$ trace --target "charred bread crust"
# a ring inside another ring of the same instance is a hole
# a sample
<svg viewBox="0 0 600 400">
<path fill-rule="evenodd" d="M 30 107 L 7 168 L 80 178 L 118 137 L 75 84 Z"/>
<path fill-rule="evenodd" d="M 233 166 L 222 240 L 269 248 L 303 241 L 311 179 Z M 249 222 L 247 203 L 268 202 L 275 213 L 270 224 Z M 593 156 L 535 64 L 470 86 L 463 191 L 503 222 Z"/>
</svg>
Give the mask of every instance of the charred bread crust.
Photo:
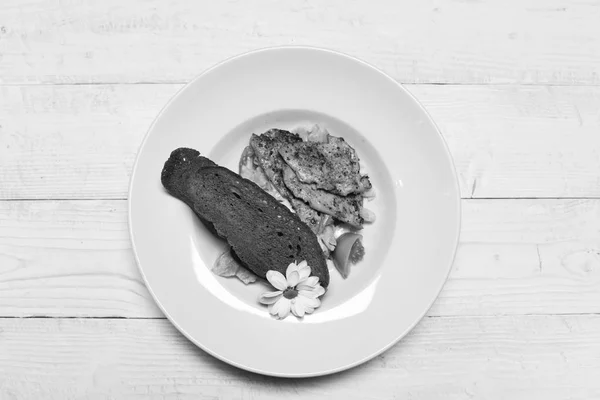
<svg viewBox="0 0 600 400">
<path fill-rule="evenodd" d="M 170 156 L 164 165 L 161 175 L 161 181 L 165 189 L 171 194 L 185 201 L 191 207 L 193 203 L 188 203 L 186 199 L 179 197 L 185 195 L 189 179 L 193 172 L 205 167 L 217 166 L 214 162 L 207 158 L 200 155 L 199 151 L 189 148 L 179 148 L 171 152 Z"/>
<path fill-rule="evenodd" d="M 195 150 L 182 148 L 174 151 L 166 163 L 161 176 L 161 180 L 167 191 L 190 206 L 206 226 L 214 233 L 228 241 L 237 259 L 247 268 L 262 278 L 266 278 L 267 271 L 275 270 L 284 274 L 290 262 L 307 260 L 313 275 L 318 277 L 322 286 L 327 287 L 329 283 L 329 274 L 323 253 L 315 235 L 308 226 L 284 206 L 254 183 L 225 168 L 218 166 Z"/>
</svg>

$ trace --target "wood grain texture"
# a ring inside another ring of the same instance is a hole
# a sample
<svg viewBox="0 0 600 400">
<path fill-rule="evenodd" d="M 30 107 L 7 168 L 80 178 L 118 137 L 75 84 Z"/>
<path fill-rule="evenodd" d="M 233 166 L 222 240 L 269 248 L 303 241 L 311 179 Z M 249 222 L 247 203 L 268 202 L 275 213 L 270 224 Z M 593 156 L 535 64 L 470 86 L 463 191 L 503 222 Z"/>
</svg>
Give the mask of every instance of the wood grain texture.
<svg viewBox="0 0 600 400">
<path fill-rule="evenodd" d="M 137 269 L 128 234 L 126 202 L 121 201 L 37 202 L 0 202 L 0 311 L 1 315 L 78 316 L 163 317 L 151 298 Z"/>
<path fill-rule="evenodd" d="M 466 198 L 561 197 L 600 197 L 600 87 L 463 86 L 409 85 L 408 89 L 425 105 L 442 131 L 448 143 L 459 174 L 462 196 Z M 90 85 L 52 86 L 0 86 L 0 199 L 126 198 L 131 170 L 140 144 L 147 130 L 161 108 L 182 85 Z"/>
<path fill-rule="evenodd" d="M 463 219 L 461 240 L 453 270 L 438 300 L 428 315 L 435 316 L 600 313 L 600 200 L 463 200 Z M 135 264 L 128 235 L 126 201 L 6 201 L 0 203 L 0 316 L 109 317 L 162 317 L 144 286 Z"/>
<path fill-rule="evenodd" d="M 129 179 L 137 151 L 148 128 L 169 97 L 175 93 L 177 86 L 147 85 L 137 86 L 77 86 L 0 87 L 0 179 L 3 183 L 0 198 L 125 198 Z"/>
<path fill-rule="evenodd" d="M 357 368 L 331 376 L 299 380 L 270 378 L 238 370 L 215 359 L 197 348 L 185 339 L 165 320 L 122 320 L 0 319 L 0 397 L 7 400 L 20 399 L 228 399 L 261 400 L 286 398 L 295 399 L 472 399 L 580 399 L 585 400 L 600 397 L 600 316 L 512 316 L 514 317 L 426 318 L 406 338 L 379 357 Z"/>
<path fill-rule="evenodd" d="M 0 2 L 0 399 L 331 399 L 600 399 L 600 220 L 600 2 L 591 0 L 469 0 L 402 2 L 390 0 L 250 0 L 246 1 L 120 0 L 4 0 Z M 135 264 L 127 229 L 127 186 L 138 146 L 157 113 L 178 89 L 201 71 L 232 55 L 267 46 L 291 44 L 332 48 L 364 59 L 405 84 L 426 107 L 443 132 L 456 163 L 464 202 L 461 242 L 450 278 L 428 315 L 400 344 L 360 367 L 333 376 L 302 380 L 284 380 L 260 376 L 230 367 L 193 346 L 166 321 L 146 290 Z"/>
<path fill-rule="evenodd" d="M 565 0 L 458 1 L 439 2 L 434 0 L 401 3 L 391 0 L 368 1 L 364 0 L 297 0 L 281 2 L 273 0 L 229 1 L 126 1 L 112 0 L 100 2 L 81 0 L 56 3 L 48 0 L 5 0 L 0 5 L 0 83 L 152 82 L 186 82 L 201 71 L 225 58 L 257 48 L 278 45 L 309 45 L 331 48 L 356 55 L 376 65 L 398 80 L 413 83 L 488 83 L 600 84 L 600 36 L 597 22 L 600 18 L 600 4 L 595 1 Z"/>
</svg>

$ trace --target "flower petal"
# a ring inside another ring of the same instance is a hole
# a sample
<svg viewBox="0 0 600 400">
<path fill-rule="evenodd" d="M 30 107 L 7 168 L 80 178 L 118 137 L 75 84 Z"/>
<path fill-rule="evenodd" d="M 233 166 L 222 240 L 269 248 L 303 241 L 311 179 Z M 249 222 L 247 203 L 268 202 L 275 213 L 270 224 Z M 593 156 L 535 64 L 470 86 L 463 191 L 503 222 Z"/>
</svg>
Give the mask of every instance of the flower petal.
<svg viewBox="0 0 600 400">
<path fill-rule="evenodd" d="M 300 279 L 300 275 L 297 268 L 288 268 L 286 272 L 287 284 L 291 287 L 295 287 L 298 283 Z"/>
<path fill-rule="evenodd" d="M 308 264 L 306 260 L 305 260 L 301 261 L 301 262 L 297 264 L 298 268 L 298 269 L 302 269 L 308 267 Z"/>
<path fill-rule="evenodd" d="M 272 286 L 279 290 L 285 290 L 288 286 L 286 279 L 280 272 L 272 270 L 271 270 L 267 272 L 266 277 L 269 282 L 270 282 Z"/>
<path fill-rule="evenodd" d="M 315 276 L 311 276 L 300 282 L 297 287 L 298 290 L 311 290 L 315 288 L 319 283 L 319 278 Z"/>
<path fill-rule="evenodd" d="M 317 293 L 317 297 L 319 297 L 325 294 L 326 290 L 319 284 L 318 284 L 313 291 Z"/>
<path fill-rule="evenodd" d="M 273 304 L 269 306 L 269 313 L 274 316 L 277 316 L 279 312 L 279 310 L 282 306 L 282 304 L 289 301 L 290 300 L 286 299 L 282 296 L 282 297 L 278 299 L 278 301 Z"/>
<path fill-rule="evenodd" d="M 303 289 L 298 291 L 298 295 L 308 299 L 314 299 L 318 297 L 318 293 L 313 289 Z"/>
<path fill-rule="evenodd" d="M 317 299 L 313 299 L 301 296 L 296 297 L 296 303 L 302 305 L 304 308 L 305 314 L 309 314 L 313 312 L 315 309 L 319 307 L 321 302 Z"/>
<path fill-rule="evenodd" d="M 304 280 L 310 276 L 311 270 L 306 261 L 302 261 L 302 262 L 298 264 L 298 269 L 300 277 L 300 282 L 304 281 Z"/>
<path fill-rule="evenodd" d="M 291 310 L 293 314 L 297 317 L 302 318 L 305 314 L 305 307 L 303 302 L 299 301 L 292 302 L 291 309 Z"/>
<path fill-rule="evenodd" d="M 289 272 L 290 273 L 293 271 L 297 271 L 298 269 L 297 263 L 293 262 L 291 263 L 290 263 L 286 269 L 286 276 Z"/>
<path fill-rule="evenodd" d="M 312 308 L 316 308 L 320 306 L 321 302 L 318 298 L 314 298 L 308 297 L 304 294 L 306 293 L 299 292 L 299 294 L 297 302 L 301 302 L 302 303 L 307 307 Z"/>
<path fill-rule="evenodd" d="M 287 317 L 288 316 L 290 312 L 291 304 L 289 300 L 284 297 L 282 297 L 282 299 L 276 304 L 280 304 L 280 305 L 277 311 L 278 311 L 278 317 L 279 319 L 283 319 Z M 286 300 L 284 301 L 281 300 Z"/>
<path fill-rule="evenodd" d="M 262 304 L 268 305 L 277 302 L 282 295 L 282 291 L 277 291 L 273 292 L 268 292 L 262 293 L 259 297 L 259 302 Z"/>
</svg>

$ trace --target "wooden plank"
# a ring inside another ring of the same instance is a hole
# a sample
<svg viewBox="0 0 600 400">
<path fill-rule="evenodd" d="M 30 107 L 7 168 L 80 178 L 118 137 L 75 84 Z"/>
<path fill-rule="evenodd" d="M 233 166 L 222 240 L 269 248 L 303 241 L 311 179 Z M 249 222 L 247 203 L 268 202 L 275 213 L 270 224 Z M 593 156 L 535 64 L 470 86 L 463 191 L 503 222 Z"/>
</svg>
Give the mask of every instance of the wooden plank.
<svg viewBox="0 0 600 400">
<path fill-rule="evenodd" d="M 428 109 L 444 134 L 454 158 L 459 175 L 462 195 L 466 198 L 523 197 L 600 197 L 600 87 L 463 86 L 412 85 L 408 87 Z M 71 86 L 5 86 L 0 88 L 0 199 L 89 198 L 125 198 L 136 153 L 146 131 L 161 108 L 182 85 L 75 85 Z"/>
<path fill-rule="evenodd" d="M 379 357 L 357 368 L 330 376 L 300 380 L 270 378 L 242 371 L 221 362 L 198 349 L 179 334 L 166 320 L 44 319 L 1 319 L 0 396 L 4 399 L 38 398 L 53 399 L 106 398 L 249 399 L 260 400 L 288 398 L 317 399 L 343 398 L 356 399 L 388 399 L 392 398 L 435 399 L 590 399 L 600 397 L 600 315 L 590 316 L 545 316 L 446 318 L 426 318 L 406 338 Z"/>
<path fill-rule="evenodd" d="M 433 315 L 495 315 L 508 314 L 599 313 L 600 298 L 600 200 L 473 200 L 463 202 L 461 239 L 453 269 L 444 289 L 429 314 Z"/>
<path fill-rule="evenodd" d="M 0 198 L 125 198 L 129 179 L 137 151 L 144 135 L 161 108 L 175 92 L 179 86 L 146 85 L 134 86 L 79 86 L 0 87 L 0 180 L 2 184 Z"/>
<path fill-rule="evenodd" d="M 20 316 L 38 315 L 65 316 L 115 316 L 162 317 L 162 313 L 157 309 L 138 272 L 128 235 L 126 201 L 82 201 L 76 202 L 54 201 L 36 201 L 32 202 L 0 202 L 0 309 L 3 316 L 13 315 Z"/>
<path fill-rule="evenodd" d="M 438 125 L 449 145 L 459 176 L 462 196 L 466 198 L 521 197 L 599 197 L 600 191 L 600 88 L 564 87 L 525 87 L 521 86 L 491 87 L 410 86 L 409 88 L 425 106 Z"/>
<path fill-rule="evenodd" d="M 282 3 L 270 0 L 199 2 L 177 1 L 119 1 L 54 3 L 42 0 L 4 0 L 0 6 L 0 83 L 140 82 L 185 82 L 201 71 L 228 57 L 257 48 L 278 45 L 309 45 L 332 48 L 358 56 L 376 65 L 403 83 L 515 83 L 600 84 L 600 37 L 597 22 L 600 18 L 600 6 L 596 1 L 556 0 L 545 1 L 527 0 L 462 2 L 454 1 L 441 3 L 433 0 L 405 3 L 388 0 L 376 2 L 361 0 L 294 1 Z"/>
<path fill-rule="evenodd" d="M 444 289 L 429 315 L 438 316 L 600 313 L 600 200 L 463 200 L 463 220 L 461 241 L 453 269 Z M 134 261 L 128 235 L 126 201 L 7 201 L 0 204 L 0 316 L 119 317 L 162 317 L 144 286 Z"/>
</svg>

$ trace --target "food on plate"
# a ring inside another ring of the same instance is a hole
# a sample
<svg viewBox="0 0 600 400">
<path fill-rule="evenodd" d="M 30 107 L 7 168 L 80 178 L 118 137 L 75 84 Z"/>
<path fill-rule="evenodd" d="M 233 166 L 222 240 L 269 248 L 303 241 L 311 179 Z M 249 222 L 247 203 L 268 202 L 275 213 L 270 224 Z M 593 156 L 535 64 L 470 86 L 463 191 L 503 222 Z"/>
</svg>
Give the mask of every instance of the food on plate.
<svg viewBox="0 0 600 400">
<path fill-rule="evenodd" d="M 260 135 L 252 134 L 239 162 L 239 174 L 220 166 L 193 149 L 179 148 L 173 151 L 164 165 L 160 180 L 168 192 L 188 205 L 211 232 L 227 241 L 229 247 L 216 260 L 211 270 L 217 275 L 225 277 L 236 277 L 247 285 L 261 278 L 268 281 L 277 291 L 263 293 L 259 298 L 260 302 L 268 306 L 271 314 L 281 319 L 291 314 L 300 318 L 317 308 L 330 280 L 328 265 L 333 264 L 345 280 L 349 276 L 351 265 L 361 261 L 365 253 L 360 232 L 364 224 L 375 220 L 375 214 L 363 206 L 365 199 L 371 199 L 376 195 L 364 167 L 355 150 L 343 138 L 331 136 L 326 129 L 316 126 L 311 129 L 300 129 L 295 133 L 280 129 L 272 129 Z"/>
<path fill-rule="evenodd" d="M 278 129 L 272 129 L 259 136 L 253 133 L 250 139 L 250 145 L 254 153 L 255 158 L 258 164 L 274 188 L 282 196 L 287 199 L 293 198 L 283 181 L 283 167 L 286 165 L 283 159 L 279 154 L 279 149 L 284 145 L 303 141 L 299 136 L 295 135 L 290 132 Z"/>
<path fill-rule="evenodd" d="M 348 277 L 350 271 L 351 264 L 355 264 L 364 258 L 364 248 L 361 243 L 362 237 L 361 235 L 353 232 L 345 232 L 337 240 L 337 245 L 333 253 L 334 264 L 344 279 Z"/>
<path fill-rule="evenodd" d="M 329 285 L 329 273 L 321 247 L 313 231 L 285 206 L 270 195 L 257 184 L 225 168 L 218 166 L 194 149 L 180 148 L 173 151 L 164 166 L 161 176 L 162 184 L 170 194 L 186 203 L 212 232 L 227 241 L 231 248 L 231 253 L 234 258 L 259 277 L 266 279 L 266 274 L 270 269 L 284 274 L 290 262 L 307 261 L 311 268 L 311 273 L 318 278 L 323 288 Z"/>
<path fill-rule="evenodd" d="M 234 276 L 245 284 L 254 283 L 257 279 L 256 275 L 244 267 L 231 255 L 231 249 L 228 249 L 218 257 L 213 266 L 212 271 L 216 275 L 224 277 L 232 277 Z"/>
<path fill-rule="evenodd" d="M 283 319 L 291 313 L 297 317 L 301 318 L 306 314 L 312 313 L 321 303 L 319 297 L 325 293 L 325 289 L 319 284 L 318 278 L 311 276 L 311 267 L 305 261 L 298 263 L 290 263 L 288 266 L 284 275 L 276 271 L 269 271 L 266 278 L 276 291 L 267 291 L 259 296 L 259 302 L 269 307 L 269 313 L 279 319 Z"/>
<path fill-rule="evenodd" d="M 330 136 L 327 142 L 303 142 L 292 145 L 288 144 L 281 146 L 279 151 L 285 161 L 297 176 L 300 181 L 306 184 L 314 183 L 317 189 L 322 189 L 341 196 L 346 196 L 352 193 L 361 193 L 371 188 L 371 183 L 368 177 L 360 175 L 360 169 L 359 160 L 355 150 L 347 144 L 344 139 Z"/>
<path fill-rule="evenodd" d="M 349 246 L 345 245 L 336 253 L 339 238 L 345 233 L 358 231 L 362 229 L 365 222 L 374 222 L 375 214 L 363 206 L 364 199 L 372 199 L 375 195 L 370 179 L 364 172 L 364 165 L 360 160 L 355 150 L 343 138 L 330 135 L 326 129 L 316 125 L 311 129 L 300 128 L 293 132 L 280 129 L 271 129 L 260 135 L 252 134 L 248 146 L 244 149 L 240 161 L 240 175 L 255 182 L 278 201 L 297 214 L 300 219 L 307 224 L 317 237 L 325 256 L 334 263 L 344 278 L 348 277 L 349 265 L 357 262 L 363 257 L 351 257 L 351 248 L 358 249 L 364 254 L 361 235 L 347 236 L 342 241 L 348 242 L 350 237 L 354 238 Z"/>
<path fill-rule="evenodd" d="M 360 214 L 362 206 L 362 197 L 353 195 L 351 196 L 340 196 L 324 190 L 318 189 L 308 184 L 300 182 L 297 176 L 292 169 L 286 166 L 284 169 L 283 178 L 286 185 L 296 198 L 305 201 L 313 210 L 328 214 L 359 229 L 362 228 L 363 219 Z"/>
</svg>

